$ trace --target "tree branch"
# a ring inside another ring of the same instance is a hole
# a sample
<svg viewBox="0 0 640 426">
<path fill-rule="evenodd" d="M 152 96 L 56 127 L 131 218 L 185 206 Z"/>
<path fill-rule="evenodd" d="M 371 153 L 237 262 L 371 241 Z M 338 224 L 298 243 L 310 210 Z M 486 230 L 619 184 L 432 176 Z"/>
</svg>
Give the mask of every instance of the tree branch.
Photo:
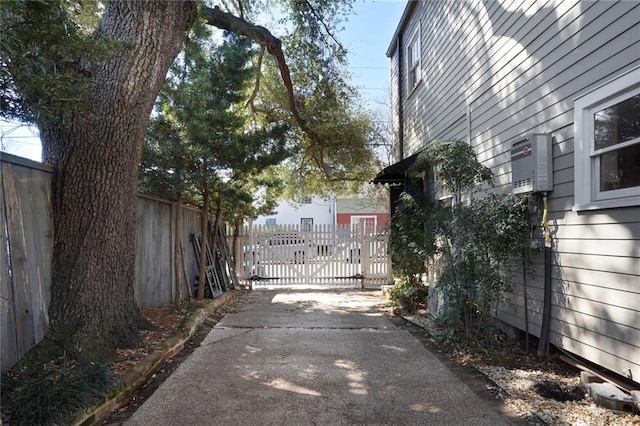
<svg viewBox="0 0 640 426">
<path fill-rule="evenodd" d="M 309 1 L 305 0 L 307 6 L 315 17 L 323 26 L 327 34 L 340 49 L 343 53 L 345 50 L 340 42 L 334 35 L 325 22 L 321 17 L 317 11 Z"/>
<path fill-rule="evenodd" d="M 201 12 L 207 24 L 245 36 L 253 40 L 266 49 L 268 53 L 276 59 L 280 73 L 282 79 L 286 90 L 289 108 L 296 122 L 302 131 L 306 134 L 310 141 L 312 146 L 317 145 L 322 146 L 320 137 L 308 126 L 306 121 L 302 117 L 296 105 L 292 81 L 289 68 L 286 62 L 282 48 L 281 41 L 276 37 L 267 29 L 261 26 L 255 25 L 235 16 L 225 12 L 216 6 L 215 8 L 203 7 Z"/>
<path fill-rule="evenodd" d="M 245 108 L 249 107 L 254 114 L 256 110 L 254 103 L 256 97 L 259 91 L 260 85 L 260 79 L 263 57 L 266 49 L 262 48 L 258 57 L 258 62 L 256 68 L 257 68 L 255 85 L 249 98 L 246 103 Z"/>
</svg>

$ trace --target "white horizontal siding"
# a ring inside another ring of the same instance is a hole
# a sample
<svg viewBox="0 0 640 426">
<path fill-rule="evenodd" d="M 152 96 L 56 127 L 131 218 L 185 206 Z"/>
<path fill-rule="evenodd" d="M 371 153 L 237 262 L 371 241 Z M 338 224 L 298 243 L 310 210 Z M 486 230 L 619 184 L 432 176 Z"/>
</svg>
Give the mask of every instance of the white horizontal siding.
<svg viewBox="0 0 640 426">
<path fill-rule="evenodd" d="M 561 348 L 565 342 L 576 349 L 570 350 L 575 353 L 589 353 L 598 364 L 608 365 L 598 361 L 597 356 L 607 354 L 611 357 L 611 361 L 615 360 L 615 364 L 620 366 L 619 374 L 623 369 L 630 368 L 634 373 L 634 378 L 637 370 L 637 345 L 628 342 L 639 333 L 637 329 L 631 329 L 619 323 L 611 323 L 611 334 L 606 334 L 603 329 L 604 321 L 593 321 L 592 326 L 597 327 L 599 332 L 587 328 L 584 319 L 572 321 L 572 316 L 564 313 L 561 321 L 557 320 L 551 322 L 551 340 L 557 339 Z M 621 336 L 618 339 L 612 336 Z M 596 353 L 592 353 L 595 349 Z"/>
<path fill-rule="evenodd" d="M 401 126 L 400 120 L 401 108 L 400 102 L 401 93 L 399 90 L 399 85 L 402 80 L 399 59 L 400 54 L 397 49 L 390 60 L 391 72 L 390 77 L 391 97 L 391 122 L 392 134 L 396 140 L 394 147 L 393 155 L 396 162 L 402 160 L 404 156 L 399 145 L 400 130 Z"/>
<path fill-rule="evenodd" d="M 433 139 L 466 139 L 466 112 L 471 112 L 471 143 L 481 161 L 495 173 L 495 191 L 509 192 L 511 184 L 510 143 L 516 137 L 531 132 L 553 134 L 554 189 L 549 196 L 549 216 L 554 238 L 552 343 L 619 373 L 630 368 L 635 379 L 640 376 L 640 206 L 578 213 L 574 212 L 573 99 L 640 64 L 640 3 L 631 1 L 606 1 L 551 0 L 545 1 L 509 0 L 488 2 L 422 1 L 416 7 L 403 36 L 406 42 L 420 22 L 422 31 L 422 83 L 412 94 L 403 92 L 405 143 L 407 155 L 416 152 Z M 534 272 L 527 277 L 529 328 L 534 335 L 540 331 L 543 271 L 541 254 L 534 255 Z M 524 292 L 518 283 L 513 294 L 498 306 L 498 318 L 524 330 Z M 402 87 L 406 92 L 406 75 Z"/>
</svg>

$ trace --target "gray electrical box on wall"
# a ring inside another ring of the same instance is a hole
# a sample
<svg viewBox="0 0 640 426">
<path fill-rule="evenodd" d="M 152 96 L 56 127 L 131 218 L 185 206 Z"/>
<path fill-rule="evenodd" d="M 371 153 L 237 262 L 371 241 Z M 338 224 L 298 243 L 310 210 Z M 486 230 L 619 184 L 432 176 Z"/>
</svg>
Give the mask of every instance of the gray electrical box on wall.
<svg viewBox="0 0 640 426">
<path fill-rule="evenodd" d="M 513 188 L 511 192 L 515 194 L 553 191 L 552 143 L 551 134 L 529 134 L 518 139 L 512 143 L 511 154 L 512 178 Z"/>
</svg>

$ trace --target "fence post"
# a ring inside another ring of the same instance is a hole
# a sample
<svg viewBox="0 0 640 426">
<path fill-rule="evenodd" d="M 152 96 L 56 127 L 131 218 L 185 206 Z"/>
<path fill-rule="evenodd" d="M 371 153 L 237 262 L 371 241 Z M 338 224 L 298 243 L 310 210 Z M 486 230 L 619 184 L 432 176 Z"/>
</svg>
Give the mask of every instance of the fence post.
<svg viewBox="0 0 640 426">
<path fill-rule="evenodd" d="M 178 196 L 176 201 L 172 205 L 173 214 L 172 229 L 173 264 L 173 272 L 172 289 L 174 304 L 178 309 L 183 299 L 182 288 L 183 290 L 182 275 L 182 267 L 183 263 L 181 246 L 182 242 L 182 209 L 180 196 Z"/>
</svg>

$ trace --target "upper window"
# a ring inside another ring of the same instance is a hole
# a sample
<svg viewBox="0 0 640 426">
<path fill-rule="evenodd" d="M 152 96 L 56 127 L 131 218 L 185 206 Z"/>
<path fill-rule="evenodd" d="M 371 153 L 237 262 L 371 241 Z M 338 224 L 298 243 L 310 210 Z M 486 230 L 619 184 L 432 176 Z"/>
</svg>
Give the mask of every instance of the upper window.
<svg viewBox="0 0 640 426">
<path fill-rule="evenodd" d="M 410 93 L 418 84 L 421 78 L 420 53 L 420 42 L 419 31 L 416 31 L 407 47 L 407 58 L 408 80 L 408 93 Z"/>
<path fill-rule="evenodd" d="M 640 68 L 636 68 L 620 77 L 575 100 L 575 210 L 582 210 L 623 206 L 640 205 Z"/>
</svg>

